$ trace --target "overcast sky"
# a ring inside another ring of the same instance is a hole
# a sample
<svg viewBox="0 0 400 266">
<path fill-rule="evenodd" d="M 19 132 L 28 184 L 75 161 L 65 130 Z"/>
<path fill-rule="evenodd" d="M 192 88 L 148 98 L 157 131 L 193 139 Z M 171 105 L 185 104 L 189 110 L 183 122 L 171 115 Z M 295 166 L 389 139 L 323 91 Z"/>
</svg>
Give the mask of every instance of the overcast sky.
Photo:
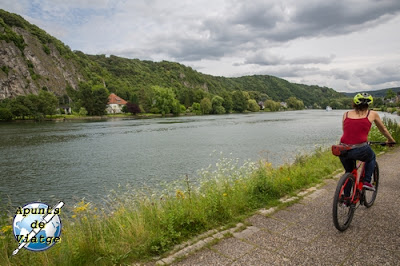
<svg viewBox="0 0 400 266">
<path fill-rule="evenodd" d="M 273 75 L 293 82 L 331 87 L 337 91 L 365 91 L 400 86 L 400 0 L 200 0 L 12 0 L 0 0 L 0 8 L 18 14 L 62 41 L 73 50 L 78 50 L 90 54 L 111 54 L 123 57 L 158 61 L 165 60 L 177 62 L 190 66 L 200 72 L 217 76 L 233 77 L 258 74 Z"/>
</svg>

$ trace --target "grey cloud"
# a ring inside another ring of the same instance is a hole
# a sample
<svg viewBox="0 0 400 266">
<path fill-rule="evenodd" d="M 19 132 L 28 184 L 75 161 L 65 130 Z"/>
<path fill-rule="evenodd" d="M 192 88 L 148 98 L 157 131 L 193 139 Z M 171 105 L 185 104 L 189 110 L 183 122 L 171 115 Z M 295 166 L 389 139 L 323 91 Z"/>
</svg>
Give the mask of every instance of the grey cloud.
<svg viewBox="0 0 400 266">
<path fill-rule="evenodd" d="M 343 35 L 357 30 L 366 29 L 387 21 L 395 14 L 400 12 L 400 0 L 386 0 L 378 1 L 372 0 L 358 1 L 354 0 L 348 1 L 288 1 L 284 3 L 277 1 L 260 1 L 247 2 L 237 1 L 232 1 L 223 13 L 200 20 L 199 26 L 193 27 L 191 30 L 200 34 L 207 33 L 208 37 L 200 42 L 192 41 L 182 35 L 174 36 L 177 49 L 172 55 L 182 60 L 188 60 L 194 58 L 208 58 L 209 52 L 213 53 L 211 57 L 220 57 L 237 51 L 245 45 L 253 47 L 253 51 L 283 42 L 293 40 L 301 37 L 308 38 L 323 36 Z M 274 58 L 264 58 L 266 62 L 250 58 L 248 62 L 254 62 L 261 65 L 276 65 Z M 322 59 L 314 58 L 309 62 L 324 63 L 330 63 L 329 58 Z M 300 58 L 296 61 L 288 62 L 293 64 L 307 62 L 307 58 Z M 185 48 L 182 43 L 194 44 L 189 48 Z M 211 49 L 223 47 L 212 52 Z M 192 54 L 185 54 L 189 50 Z"/>
<path fill-rule="evenodd" d="M 327 72 L 331 74 L 331 76 L 335 78 L 335 79 L 348 80 L 351 78 L 351 73 L 349 71 L 345 71 L 340 69 L 334 69 L 332 70 Z"/>
<path fill-rule="evenodd" d="M 283 78 L 291 78 L 304 77 L 304 76 L 312 74 L 313 75 L 320 72 L 321 70 L 317 68 L 313 67 L 293 66 L 282 66 L 278 67 L 268 68 L 264 70 L 259 72 L 259 74 L 264 74 L 271 75 Z"/>
<path fill-rule="evenodd" d="M 260 51 L 259 51 L 250 56 L 245 60 L 245 64 L 268 65 L 280 65 L 284 64 L 285 59 L 283 57 Z"/>
<path fill-rule="evenodd" d="M 227 20 L 227 25 L 233 23 L 235 25 L 239 24 L 244 25 L 251 31 L 255 30 L 265 38 L 280 42 L 294 39 L 299 37 L 325 36 L 340 34 L 345 34 L 356 29 L 365 28 L 369 27 L 371 23 L 377 23 L 381 20 L 384 20 L 385 15 L 392 15 L 400 12 L 400 1 L 394 0 L 386 0 L 378 1 L 372 0 L 358 1 L 340 0 L 338 1 L 311 1 L 275 2 L 268 4 L 264 4 L 265 1 L 253 2 L 241 2 L 233 9 L 238 10 L 236 14 L 232 14 Z"/>
<path fill-rule="evenodd" d="M 399 82 L 400 80 L 400 65 L 394 65 L 392 66 L 387 66 L 377 67 L 376 69 L 360 70 L 356 71 L 355 74 L 361 81 L 363 83 L 369 85 L 377 85 L 392 82 Z"/>
<path fill-rule="evenodd" d="M 330 55 L 329 57 L 315 56 L 302 57 L 290 59 L 285 58 L 281 56 L 274 55 L 260 51 L 250 56 L 245 60 L 245 64 L 268 65 L 287 65 L 285 64 L 293 65 L 316 64 L 328 64 L 332 62 L 336 55 Z"/>
<path fill-rule="evenodd" d="M 319 57 L 315 56 L 305 57 L 296 58 L 287 60 L 288 63 L 291 64 L 330 64 L 333 60 L 335 57 L 335 55 L 331 55 L 328 57 Z"/>
</svg>

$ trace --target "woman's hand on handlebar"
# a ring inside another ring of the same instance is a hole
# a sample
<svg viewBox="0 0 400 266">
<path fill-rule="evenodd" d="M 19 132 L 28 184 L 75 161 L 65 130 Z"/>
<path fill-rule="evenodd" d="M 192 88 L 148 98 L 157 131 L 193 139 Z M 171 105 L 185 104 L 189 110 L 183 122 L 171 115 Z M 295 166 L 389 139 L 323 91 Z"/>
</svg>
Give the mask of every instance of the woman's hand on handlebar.
<svg viewBox="0 0 400 266">
<path fill-rule="evenodd" d="M 386 142 L 387 146 L 391 147 L 395 147 L 393 146 L 397 143 L 395 142 L 390 142 L 388 141 Z"/>
</svg>

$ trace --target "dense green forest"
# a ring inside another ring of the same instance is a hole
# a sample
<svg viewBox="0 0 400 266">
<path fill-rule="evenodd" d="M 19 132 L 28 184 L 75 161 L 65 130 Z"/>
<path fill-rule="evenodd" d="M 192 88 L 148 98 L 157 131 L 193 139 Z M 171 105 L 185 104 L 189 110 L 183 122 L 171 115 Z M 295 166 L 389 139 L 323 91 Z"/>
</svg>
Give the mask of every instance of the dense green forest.
<svg viewBox="0 0 400 266">
<path fill-rule="evenodd" d="M 108 88 L 119 95 L 128 99 L 131 93 L 139 92 L 154 85 L 165 87 L 174 88 L 175 91 L 182 104 L 189 105 L 193 104 L 193 95 L 198 89 L 209 95 L 216 95 L 223 96 L 234 91 L 248 91 L 252 99 L 258 101 L 272 100 L 281 102 L 286 100 L 291 97 L 295 97 L 304 102 L 305 106 L 320 106 L 325 107 L 331 100 L 344 98 L 345 96 L 329 88 L 316 86 L 311 86 L 291 83 L 283 79 L 267 75 L 258 75 L 233 78 L 217 77 L 200 73 L 190 68 L 178 63 L 164 61 L 160 62 L 145 61 L 141 61 L 137 59 L 128 59 L 115 56 L 110 56 L 100 55 L 94 56 L 86 55 L 86 57 L 97 63 L 111 74 L 108 80 Z"/>
</svg>

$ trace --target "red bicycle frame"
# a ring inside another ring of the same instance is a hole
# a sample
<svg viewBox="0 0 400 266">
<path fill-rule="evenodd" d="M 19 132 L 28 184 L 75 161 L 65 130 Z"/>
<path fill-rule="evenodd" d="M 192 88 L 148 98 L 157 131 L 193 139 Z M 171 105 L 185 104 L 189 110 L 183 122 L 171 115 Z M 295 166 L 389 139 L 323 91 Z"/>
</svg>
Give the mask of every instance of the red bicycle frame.
<svg viewBox="0 0 400 266">
<path fill-rule="evenodd" d="M 361 161 L 360 160 L 359 165 L 355 167 L 351 173 L 354 176 L 355 180 L 355 188 L 352 193 L 350 200 L 350 203 L 355 205 L 356 204 L 360 201 L 360 192 L 362 191 L 363 187 L 363 183 L 359 181 L 361 181 L 364 177 L 365 173 L 365 163 Z M 349 179 L 348 179 L 341 189 L 340 194 L 340 195 L 344 195 L 344 191 L 343 191 L 346 187 L 349 181 Z"/>
</svg>

